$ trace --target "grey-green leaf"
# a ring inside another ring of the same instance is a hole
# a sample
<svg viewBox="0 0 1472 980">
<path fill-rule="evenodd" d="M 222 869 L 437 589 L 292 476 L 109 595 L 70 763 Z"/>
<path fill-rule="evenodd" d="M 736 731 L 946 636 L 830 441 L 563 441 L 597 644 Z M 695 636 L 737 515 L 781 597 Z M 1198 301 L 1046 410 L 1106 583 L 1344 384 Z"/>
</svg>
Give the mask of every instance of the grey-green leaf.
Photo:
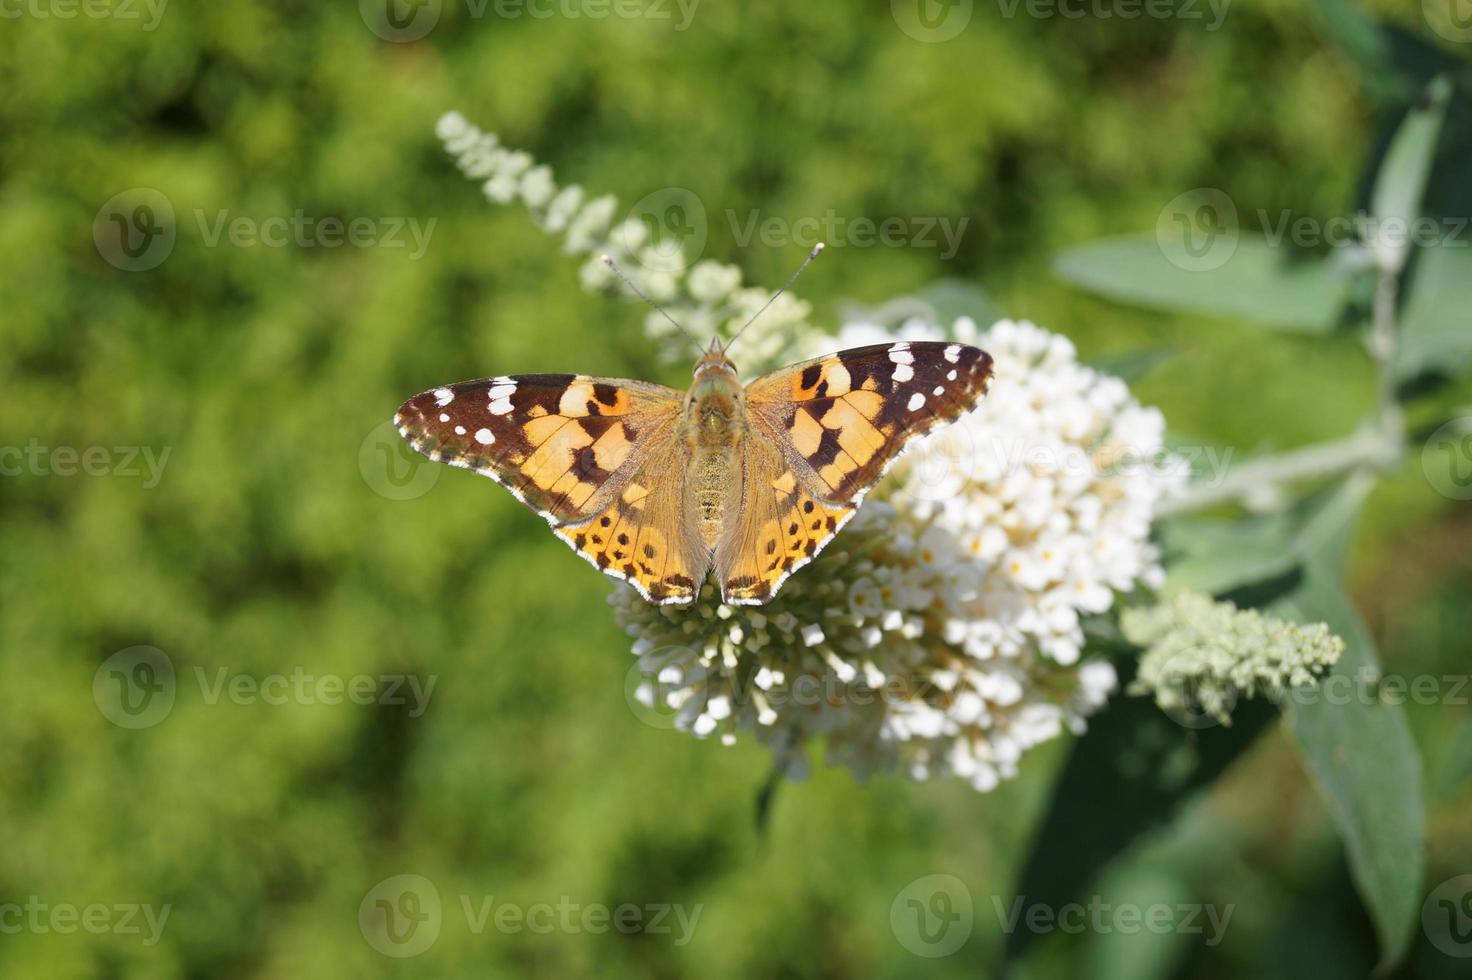
<svg viewBox="0 0 1472 980">
<path fill-rule="evenodd" d="M 1427 373 L 1439 373 L 1455 379 L 1472 364 L 1472 249 L 1469 245 L 1469 233 L 1465 230 L 1457 237 L 1422 250 L 1412 271 L 1410 289 L 1402 315 L 1400 347 L 1396 367 L 1398 377 L 1405 380 Z"/>
<path fill-rule="evenodd" d="M 1371 202 L 1372 214 L 1381 222 L 1399 222 L 1404 228 L 1421 215 L 1421 204 L 1452 89 L 1449 79 L 1438 75 L 1428 88 L 1426 100 L 1410 109 L 1398 128 L 1375 179 Z"/>
<path fill-rule="evenodd" d="M 1351 283 L 1346 271 L 1320 259 L 1302 257 L 1262 236 L 1244 234 L 1237 228 L 1235 215 L 1227 215 L 1219 230 L 1184 229 L 1187 240 L 1175 243 L 1152 234 L 1108 239 L 1070 250 L 1055 259 L 1055 272 L 1074 285 L 1119 301 L 1151 307 L 1247 319 L 1282 330 L 1318 334 L 1329 333 L 1337 323 Z"/>
<path fill-rule="evenodd" d="M 1356 679 L 1380 674 L 1371 636 L 1341 588 L 1343 554 L 1365 487 L 1353 478 L 1340 487 L 1304 532 L 1305 580 L 1297 593 L 1277 606 L 1277 611 L 1304 621 L 1323 621 L 1346 642 L 1344 656 L 1311 697 L 1289 698 L 1284 706 L 1284 717 L 1344 842 L 1353 879 L 1373 921 L 1381 944 L 1383 968 L 1401 961 L 1409 946 L 1418 918 L 1423 861 L 1424 822 L 1421 761 L 1401 705 L 1368 701 L 1357 694 L 1366 687 Z M 1345 690 L 1356 693 L 1345 698 L 1334 695 Z"/>
</svg>

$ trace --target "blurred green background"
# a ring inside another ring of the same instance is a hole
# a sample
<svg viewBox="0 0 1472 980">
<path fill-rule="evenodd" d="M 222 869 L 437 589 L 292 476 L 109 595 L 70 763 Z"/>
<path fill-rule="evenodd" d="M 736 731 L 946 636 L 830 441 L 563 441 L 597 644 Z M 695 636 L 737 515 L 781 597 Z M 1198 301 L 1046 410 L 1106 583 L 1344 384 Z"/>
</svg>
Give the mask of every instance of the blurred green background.
<svg viewBox="0 0 1472 980">
<path fill-rule="evenodd" d="M 912 37 L 889 2 L 701 0 L 692 11 L 649 0 L 644 17 L 532 15 L 461 0 L 443 0 L 425 37 L 388 42 L 375 2 L 156 4 L 27 0 L 4 5 L 0 48 L 0 446 L 105 448 L 105 475 L 65 474 L 64 457 L 0 480 L 0 903 L 171 906 L 157 943 L 144 932 L 0 928 L 0 977 L 701 976 L 987 976 L 1003 938 L 998 915 L 1065 744 L 1048 745 L 995 793 L 823 769 L 779 791 L 764 838 L 752 818 L 769 760 L 751 741 L 723 748 L 649 724 L 627 704 L 628 644 L 604 605 L 608 582 L 571 557 L 510 496 L 468 473 L 393 461 L 382 425 L 406 396 L 448 380 L 532 371 L 575 371 L 683 382 L 642 336 L 643 311 L 577 289 L 576 265 L 518 209 L 491 207 L 434 138 L 435 119 L 452 107 L 586 187 L 631 202 L 668 185 L 692 189 L 710 216 L 706 256 L 741 265 L 752 283 L 780 284 L 805 248 L 740 247 L 729 214 L 968 217 L 958 254 L 909 246 L 832 249 L 799 284 L 819 323 L 836 325 L 842 302 L 880 303 L 948 276 L 982 284 L 1003 310 L 1070 335 L 1089 359 L 1165 345 L 1175 354 L 1136 386 L 1180 434 L 1252 453 L 1343 435 L 1374 403 L 1373 375 L 1355 338 L 1309 341 L 1219 319 L 1144 313 L 1084 296 L 1051 275 L 1054 254 L 1104 235 L 1151 230 L 1166 202 L 1195 187 L 1224 188 L 1241 207 L 1326 217 L 1347 212 L 1384 119 L 1336 31 L 1336 3 L 1258 0 L 1166 18 L 1036 16 L 1010 3 L 975 3 L 960 35 L 937 44 Z M 1057 935 L 1038 949 L 1033 975 L 1364 976 L 1377 952 L 1322 805 L 1276 730 L 1181 820 L 1097 884 L 1104 901 L 1203 901 L 1236 907 L 1220 946 L 1191 936 Z M 1377 491 L 1355 545 L 1354 590 L 1394 672 L 1467 673 L 1472 513 L 1431 490 L 1415 457 Z M 1472 869 L 1472 722 L 1466 708 L 1410 706 L 1428 772 L 1428 887 Z M 474 930 L 461 905 L 559 903 L 673 903 L 702 909 L 693 935 Z M 311 219 L 435 222 L 421 258 L 410 247 L 237 244 L 211 234 L 220 214 L 254 223 L 300 213 Z M 379 882 L 402 873 L 428 878 L 444 904 L 437 941 L 413 959 L 383 956 L 359 929 L 359 907 Z M 917 958 L 891 928 L 891 905 L 913 880 L 954 874 L 975 900 L 975 927 L 950 957 Z M 427 707 L 211 696 L 218 679 L 294 676 L 434 679 Z M 177 677 L 173 706 L 126 728 L 103 712 L 111 657 L 143 645 L 163 652 Z M 173 211 L 173 247 L 152 270 L 104 258 L 110 199 L 155 190 Z M 1458 58 L 1471 49 L 1435 31 L 1419 5 L 1386 2 L 1375 12 Z M 1403 974 L 1444 977 L 1463 965 L 1419 939 Z M 130 446 L 164 462 L 153 480 L 141 455 L 127 474 Z M 1441 404 L 1472 401 L 1466 383 Z"/>
</svg>

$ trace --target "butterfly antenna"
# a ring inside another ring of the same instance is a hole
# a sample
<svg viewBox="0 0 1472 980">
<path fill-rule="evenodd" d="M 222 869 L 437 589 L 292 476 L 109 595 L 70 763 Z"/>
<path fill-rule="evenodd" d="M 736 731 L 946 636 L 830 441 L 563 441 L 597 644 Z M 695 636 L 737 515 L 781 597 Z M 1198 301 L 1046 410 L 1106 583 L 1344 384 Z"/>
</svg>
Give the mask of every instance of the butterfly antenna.
<svg viewBox="0 0 1472 980">
<path fill-rule="evenodd" d="M 622 272 L 612 258 L 605 254 L 600 258 L 620 280 L 636 295 L 642 299 L 667 320 L 696 347 L 703 356 L 705 350 L 685 328 L 666 312 L 662 307 L 647 296 Z"/>
<path fill-rule="evenodd" d="M 744 331 L 782 295 L 786 292 L 813 261 L 826 247 L 825 243 L 819 242 L 814 247 L 797 271 L 791 277 L 784 286 L 773 295 L 736 333 L 725 345 L 724 350 L 729 351 Z"/>
</svg>

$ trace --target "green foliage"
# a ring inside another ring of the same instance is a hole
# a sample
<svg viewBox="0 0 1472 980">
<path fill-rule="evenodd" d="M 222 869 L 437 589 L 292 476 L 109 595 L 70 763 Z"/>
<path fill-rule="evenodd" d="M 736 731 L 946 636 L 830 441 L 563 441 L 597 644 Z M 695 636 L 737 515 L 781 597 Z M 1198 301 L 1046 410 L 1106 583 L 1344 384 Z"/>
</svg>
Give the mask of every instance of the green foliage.
<svg viewBox="0 0 1472 980">
<path fill-rule="evenodd" d="M 24 977 L 367 976 L 981 976 L 1006 943 L 989 899 L 1010 895 L 1036 820 L 1055 865 L 1039 900 L 1062 901 L 1214 783 L 1204 845 L 1262 914 L 1242 917 L 1197 976 L 1271 976 L 1302 921 L 1281 879 L 1341 900 L 1335 849 L 1299 845 L 1365 814 L 1351 866 L 1393 956 L 1414 868 L 1386 869 L 1379 846 L 1408 844 L 1407 824 L 1361 812 L 1366 789 L 1319 763 L 1355 733 L 1294 731 L 1328 800 L 1215 783 L 1248 743 L 1261 746 L 1269 773 L 1296 787 L 1295 754 L 1247 719 L 1189 737 L 1144 699 L 1121 699 L 1067 758 L 1044 758 L 994 794 L 823 771 L 778 793 L 763 840 L 750 819 L 768 764 L 760 747 L 706 745 L 645 724 L 623 698 L 629 659 L 597 576 L 548 539 L 542 523 L 470 473 L 429 473 L 376 434 L 405 396 L 439 382 L 491 374 L 565 369 L 680 381 L 640 339 L 640 311 L 571 289 L 576 268 L 519 213 L 494 209 L 447 162 L 432 129 L 454 107 L 592 189 L 633 201 L 666 185 L 691 188 L 706 209 L 709 257 L 740 264 L 753 282 L 778 284 L 806 250 L 737 243 L 744 215 L 970 216 L 970 229 L 950 263 L 927 248 L 836 247 L 805 276 L 803 293 L 830 324 L 844 299 L 876 305 L 944 278 L 984 286 L 998 307 L 1069 334 L 1090 358 L 1165 346 L 1181 354 L 1146 377 L 1144 395 L 1211 443 L 1266 449 L 1338 435 L 1376 396 L 1350 342 L 1322 333 L 1339 298 L 1324 264 L 1259 268 L 1242 291 L 1309 297 L 1290 318 L 1313 337 L 1231 331 L 1188 312 L 1141 315 L 1049 280 L 1053 256 L 1096 239 L 1151 229 L 1165 203 L 1189 187 L 1225 186 L 1254 207 L 1334 214 L 1352 197 L 1377 110 L 1414 97 L 1426 78 L 1401 79 L 1401 36 L 1360 32 L 1399 73 L 1388 89 L 1325 41 L 1320 17 L 1295 5 L 1233 5 L 1222 31 L 1156 19 L 1032 18 L 980 3 L 962 36 L 932 45 L 903 34 L 883 2 L 701 4 L 686 32 L 660 20 L 505 17 L 446 0 L 436 29 L 416 43 L 389 44 L 367 28 L 357 3 L 168 3 L 154 31 L 125 18 L 8 16 L 0 33 L 0 447 L 108 448 L 108 475 L 69 474 L 59 461 L 0 478 L 0 831 L 0 902 L 170 904 L 157 945 L 130 934 L 25 930 L 0 936 L 0 975 Z M 1371 500 L 1353 577 L 1379 614 L 1384 654 L 1445 672 L 1468 582 L 1466 522 L 1415 473 Z M 583 904 L 700 903 L 700 927 L 683 947 L 668 936 L 472 931 L 460 898 L 530 905 L 566 897 Z M 1459 378 L 1472 355 L 1459 324 L 1463 254 L 1416 254 L 1405 287 L 1403 372 Z M 894 938 L 890 906 L 909 882 L 941 871 L 963 879 L 975 901 L 975 930 L 955 956 L 923 961 Z M 438 941 L 417 959 L 389 959 L 367 944 L 356 917 L 371 888 L 399 873 L 434 881 L 446 912 Z M 434 220 L 426 247 L 237 244 L 211 233 L 221 212 L 233 219 Z M 1466 729 L 1420 708 L 1406 713 L 1443 773 L 1432 884 L 1468 867 Z M 150 727 L 122 728 L 101 712 L 93 687 L 113 656 L 143 644 L 166 653 L 176 679 L 173 707 Z M 397 675 L 437 681 L 427 707 L 210 695 L 219 671 L 248 684 L 282 676 L 368 677 L 376 697 Z M 93 230 L 106 201 L 143 187 L 168 199 L 175 245 L 156 269 L 128 272 Z M 1272 580 L 1268 529 L 1243 528 L 1258 550 L 1222 548 L 1218 592 Z M 1368 963 L 1357 909 L 1324 903 L 1312 929 L 1345 963 Z M 1136 896 L 1207 892 L 1198 866 L 1179 860 L 1159 889 L 1119 865 L 1097 886 Z M 119 447 L 169 451 L 156 483 L 126 473 Z M 1061 949 L 1072 974 L 1120 950 Z M 1401 583 L 1406 541 L 1435 576 Z M 1428 413 L 1468 396 L 1465 379 L 1424 403 Z M 1255 297 L 1211 310 L 1257 319 Z M 1275 863 L 1241 870 L 1249 851 Z"/>
</svg>

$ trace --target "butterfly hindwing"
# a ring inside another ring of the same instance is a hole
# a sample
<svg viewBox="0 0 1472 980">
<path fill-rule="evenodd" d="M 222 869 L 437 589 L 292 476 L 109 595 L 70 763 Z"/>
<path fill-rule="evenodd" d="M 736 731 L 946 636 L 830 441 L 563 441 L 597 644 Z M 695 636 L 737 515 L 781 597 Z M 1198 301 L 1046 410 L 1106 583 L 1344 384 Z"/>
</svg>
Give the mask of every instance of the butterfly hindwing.
<svg viewBox="0 0 1472 980">
<path fill-rule="evenodd" d="M 742 461 L 739 509 L 732 525 L 734 532 L 724 536 L 716 551 L 714 566 L 724 601 L 736 604 L 762 604 L 770 600 L 789 576 L 809 562 L 858 509 L 855 503 L 837 504 L 821 501 L 801 485 L 777 443 L 763 437 L 748 439 Z"/>
<path fill-rule="evenodd" d="M 800 478 L 823 500 L 835 503 L 858 502 L 913 438 L 968 411 L 985 392 L 992 373 L 992 358 L 977 348 L 955 343 L 914 341 L 855 348 L 788 367 L 753 381 L 746 389 L 748 408 L 754 425 L 785 448 Z"/>
<path fill-rule="evenodd" d="M 676 604 L 692 601 L 707 576 L 711 554 L 694 532 L 694 522 L 684 510 L 686 500 L 681 476 L 688 468 L 688 453 L 679 441 L 670 439 L 652 448 L 642 469 L 633 475 L 617 498 L 601 513 L 582 523 L 556 527 L 554 532 L 599 569 L 634 585 L 646 600 L 659 604 Z"/>
<path fill-rule="evenodd" d="M 477 471 L 505 485 L 523 502 L 555 524 L 582 521 L 604 510 L 637 466 L 640 447 L 668 437 L 678 417 L 680 392 L 643 382 L 545 374 L 494 378 L 440 387 L 408 399 L 395 415 L 395 424 L 406 440 L 426 458 Z"/>
</svg>

